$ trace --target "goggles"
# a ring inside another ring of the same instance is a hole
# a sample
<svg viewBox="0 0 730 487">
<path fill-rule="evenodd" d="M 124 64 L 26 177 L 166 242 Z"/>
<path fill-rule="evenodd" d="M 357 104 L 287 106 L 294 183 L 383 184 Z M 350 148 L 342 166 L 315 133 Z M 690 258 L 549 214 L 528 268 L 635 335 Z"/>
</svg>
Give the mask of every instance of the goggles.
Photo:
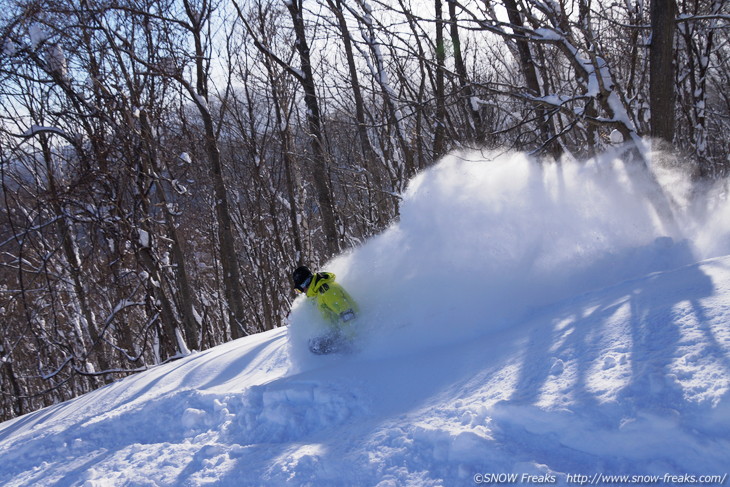
<svg viewBox="0 0 730 487">
<path fill-rule="evenodd" d="M 295 286 L 295 290 L 301 293 L 304 293 L 306 289 L 310 284 L 312 279 L 312 275 L 303 282 L 297 286 Z"/>
</svg>

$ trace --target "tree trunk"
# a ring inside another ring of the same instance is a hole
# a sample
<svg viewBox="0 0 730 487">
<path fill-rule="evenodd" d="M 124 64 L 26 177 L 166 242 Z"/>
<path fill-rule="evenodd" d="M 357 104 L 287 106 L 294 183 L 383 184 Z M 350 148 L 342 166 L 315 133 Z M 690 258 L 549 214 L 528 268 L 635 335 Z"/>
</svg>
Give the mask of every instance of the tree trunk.
<svg viewBox="0 0 730 487">
<path fill-rule="evenodd" d="M 311 167 L 322 221 L 327 252 L 330 256 L 338 253 L 341 247 L 333 196 L 329 176 L 328 159 L 321 122 L 319 105 L 314 81 L 309 48 L 307 41 L 301 6 L 301 0 L 286 1 L 286 5 L 291 15 L 296 37 L 296 46 L 301 62 L 301 76 L 299 80 L 304 91 L 304 99 L 307 111 L 307 122 L 312 150 L 312 156 Z"/>
<path fill-rule="evenodd" d="M 521 70 L 525 78 L 526 85 L 531 94 L 537 97 L 541 96 L 541 89 L 535 64 L 528 41 L 519 38 L 516 42 L 519 58 Z M 515 32 L 521 34 L 520 29 L 525 26 L 515 0 L 505 0 L 504 3 L 510 23 L 516 27 Z M 535 109 L 537 124 L 538 122 L 543 143 L 547 143 L 552 136 L 544 108 L 538 105 Z M 554 148 L 553 153 L 558 153 L 557 149 Z"/>
<path fill-rule="evenodd" d="M 158 190 L 158 197 L 162 206 L 169 238 L 171 242 L 172 257 L 175 263 L 174 270 L 177 288 L 174 292 L 178 294 L 180 320 L 185 331 L 186 346 L 195 350 L 199 350 L 199 325 L 196 320 L 194 310 L 193 294 L 189 282 L 185 261 L 173 216 L 167 203 L 167 197 L 158 177 L 162 172 L 159 167 L 157 151 L 152 139 L 153 133 L 146 111 L 142 111 L 140 118 L 143 140 L 146 146 L 147 158 L 154 172 L 153 180 Z"/>
<path fill-rule="evenodd" d="M 377 163 L 379 159 L 371 144 L 368 134 L 363 97 L 358 75 L 357 68 L 353 52 L 352 41 L 343 11 L 343 0 L 327 0 L 331 10 L 336 17 L 341 34 L 346 56 L 350 78 L 350 84 L 355 104 L 355 114 L 357 125 L 357 132 L 364 164 L 373 180 L 376 190 L 380 191 L 389 189 L 383 185 L 380 169 Z M 388 221 L 390 213 L 390 207 L 382 197 L 378 197 L 377 224 L 379 228 L 384 221 Z"/>
<path fill-rule="evenodd" d="M 474 95 L 471 83 L 469 81 L 467 72 L 463 57 L 457 20 L 456 7 L 456 0 L 447 0 L 449 8 L 450 33 L 452 41 L 454 53 L 454 62 L 459 84 L 464 102 L 463 103 L 464 107 L 471 117 L 473 125 L 473 139 L 478 143 L 484 143 L 484 125 L 479 109 L 474 100 Z"/>
<path fill-rule="evenodd" d="M 674 53 L 674 41 L 676 26 L 677 5 L 675 0 L 652 0 L 651 7 L 651 16 L 652 38 L 650 49 L 650 104 L 651 120 L 650 124 L 651 136 L 672 143 L 674 137 L 675 73 L 673 61 Z"/>
<path fill-rule="evenodd" d="M 435 0 L 434 5 L 435 5 L 436 49 L 435 54 L 436 60 L 435 83 L 435 111 L 433 151 L 433 156 L 434 160 L 438 160 L 445 152 L 446 148 L 446 112 L 445 89 L 445 75 L 444 71 L 445 61 L 444 26 L 441 0 Z"/>
<path fill-rule="evenodd" d="M 206 65 L 207 59 L 202 40 L 203 23 L 210 15 L 210 11 L 198 13 L 188 0 L 183 1 L 191 24 L 190 31 L 193 35 L 195 50 L 195 71 L 196 75 L 195 98 L 204 126 L 204 145 L 209 165 L 209 171 L 214 187 L 216 221 L 220 248 L 220 258 L 223 274 L 222 278 L 232 338 L 235 339 L 248 334 L 245 325 L 246 318 L 243 300 L 243 290 L 239 271 L 229 204 L 223 173 L 223 166 L 214 122 L 208 106 L 208 91 L 209 71 Z M 212 8 L 209 4 L 204 3 L 208 9 Z"/>
<path fill-rule="evenodd" d="M 79 308 L 80 314 L 84 322 L 84 330 L 88 333 L 91 343 L 87 345 L 83 334 L 79 337 L 83 350 L 83 361 L 89 360 L 92 354 L 95 354 L 96 362 L 102 370 L 108 370 L 110 366 L 107 358 L 104 354 L 100 335 L 97 329 L 94 316 L 90 306 L 83 280 L 77 246 L 72 227 L 65 212 L 59 196 L 52 165 L 50 148 L 45 134 L 39 134 L 43 154 L 51 199 L 50 203 L 54 213 L 58 218 L 56 222 L 56 227 L 61 240 L 64 255 L 69 266 L 69 272 Z"/>
<path fill-rule="evenodd" d="M 13 403 L 13 416 L 19 416 L 25 413 L 23 402 L 23 393 L 14 370 L 12 360 L 9 360 L 0 362 L 0 371 L 5 370 L 7 379 L 11 387 L 10 396 Z M 7 419 L 12 417 L 6 410 L 3 417 Z M 4 352 L 1 346 L 0 348 L 0 352 Z"/>
<path fill-rule="evenodd" d="M 236 339 L 248 334 L 245 327 L 245 316 L 243 302 L 243 293 L 234 242 L 233 227 L 229 208 L 230 208 L 222 172 L 222 163 L 212 119 L 209 112 L 202 113 L 205 129 L 205 148 L 209 163 L 209 169 L 214 188 L 216 218 L 222 268 L 224 289 L 229 315 L 232 339 Z"/>
<path fill-rule="evenodd" d="M 304 241 L 302 237 L 304 221 L 300 218 L 303 205 L 301 190 L 302 185 L 299 167 L 296 160 L 292 157 L 291 140 L 288 124 L 284 123 L 283 112 L 285 108 L 282 102 L 277 81 L 273 69 L 268 60 L 265 61 L 269 82 L 269 86 L 272 97 L 272 102 L 279 134 L 289 206 L 288 216 L 291 227 L 291 233 L 296 256 L 295 260 L 297 265 L 303 265 L 307 263 Z"/>
</svg>

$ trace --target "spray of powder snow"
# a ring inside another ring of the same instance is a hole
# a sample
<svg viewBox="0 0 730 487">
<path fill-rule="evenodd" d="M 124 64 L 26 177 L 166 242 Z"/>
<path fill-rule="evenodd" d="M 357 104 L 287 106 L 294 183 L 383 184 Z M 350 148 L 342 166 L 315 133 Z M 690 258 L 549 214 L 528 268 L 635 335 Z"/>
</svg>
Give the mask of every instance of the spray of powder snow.
<svg viewBox="0 0 730 487">
<path fill-rule="evenodd" d="M 529 316 L 533 310 L 570 297 L 651 273 L 690 264 L 708 256 L 730 253 L 730 205 L 709 189 L 700 192 L 702 201 L 689 198 L 692 190 L 686 177 L 670 168 L 654 171 L 674 205 L 680 234 L 668 236 L 650 201 L 622 160 L 610 154 L 582 163 L 541 164 L 522 154 L 488 154 L 477 152 L 451 155 L 413 179 L 403 197 L 400 220 L 380 235 L 322 267 L 333 272 L 359 303 L 362 311 L 358 321 L 364 354 L 405 353 L 493 332 Z M 293 306 L 290 329 L 292 364 L 303 368 L 314 359 L 306 350 L 307 338 L 322 332 L 318 311 L 301 297 Z"/>
</svg>

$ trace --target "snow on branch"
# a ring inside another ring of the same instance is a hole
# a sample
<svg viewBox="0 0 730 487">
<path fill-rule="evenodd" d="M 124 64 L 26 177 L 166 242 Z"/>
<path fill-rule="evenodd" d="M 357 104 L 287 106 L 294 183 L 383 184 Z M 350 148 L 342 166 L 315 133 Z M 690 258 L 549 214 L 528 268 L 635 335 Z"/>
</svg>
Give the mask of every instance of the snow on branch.
<svg viewBox="0 0 730 487">
<path fill-rule="evenodd" d="M 676 22 L 690 22 L 706 20 L 725 20 L 729 24 L 720 28 L 725 28 L 730 26 L 730 15 L 717 13 L 719 14 L 695 15 L 685 14 L 681 14 L 677 17 Z"/>
<path fill-rule="evenodd" d="M 67 141 L 74 147 L 78 149 L 80 145 L 78 138 L 57 127 L 51 126 L 31 125 L 26 131 L 20 134 L 10 134 L 11 136 L 27 140 L 39 135 L 47 134 L 56 135 Z"/>
<path fill-rule="evenodd" d="M 41 373 L 40 377 L 44 380 L 49 380 L 53 378 L 61 372 L 68 364 L 72 362 L 76 358 L 73 356 L 68 356 L 56 369 L 50 372 L 46 373 Z"/>
<path fill-rule="evenodd" d="M 68 140 L 74 140 L 71 136 L 61 129 L 56 127 L 50 126 L 31 125 L 24 133 L 15 137 L 30 138 L 40 134 L 48 133 L 58 135 Z"/>
</svg>

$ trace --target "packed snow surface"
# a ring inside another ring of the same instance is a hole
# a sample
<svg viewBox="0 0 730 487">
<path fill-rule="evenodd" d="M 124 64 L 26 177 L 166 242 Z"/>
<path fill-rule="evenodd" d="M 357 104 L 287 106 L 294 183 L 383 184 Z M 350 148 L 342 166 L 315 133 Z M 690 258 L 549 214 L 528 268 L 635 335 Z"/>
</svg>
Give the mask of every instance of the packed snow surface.
<svg viewBox="0 0 730 487">
<path fill-rule="evenodd" d="M 289 326 L 229 343 L 119 381 L 77 399 L 0 424 L 0 485 L 162 486 L 175 485 L 449 486 L 488 483 L 537 484 L 652 485 L 723 484 L 730 470 L 730 256 L 730 208 L 723 188 L 693 188 L 675 170 L 655 166 L 654 172 L 673 202 L 677 224 L 671 232 L 655 211 L 649 190 L 636 183 L 635 171 L 611 154 L 589 162 L 539 165 L 522 154 L 466 153 L 452 155 L 415 178 L 403 196 L 400 220 L 382 234 L 325 265 L 360 303 L 357 352 L 347 355 L 313 356 L 305 348 L 308 338 L 322 332 L 318 312 L 300 297 L 293 305 Z"/>
</svg>

